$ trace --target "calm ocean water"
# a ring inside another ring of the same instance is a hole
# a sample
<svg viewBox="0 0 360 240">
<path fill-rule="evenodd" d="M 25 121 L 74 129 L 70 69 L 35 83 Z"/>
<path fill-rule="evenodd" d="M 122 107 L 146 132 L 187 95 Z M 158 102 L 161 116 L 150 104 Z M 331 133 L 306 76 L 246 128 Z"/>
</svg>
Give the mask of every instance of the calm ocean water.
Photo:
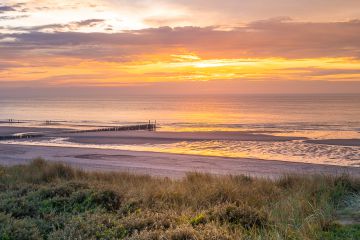
<svg viewBox="0 0 360 240">
<path fill-rule="evenodd" d="M 311 139 L 360 139 L 360 95 L 257 95 L 255 96 L 165 96 L 111 97 L 98 99 L 82 98 L 75 99 L 49 98 L 32 98 L 28 99 L 12 98 L 0 98 L 0 120 L 14 119 L 24 121 L 21 125 L 38 126 L 43 126 L 44 121 L 50 120 L 64 126 L 73 125 L 97 125 L 95 126 L 126 124 L 151 120 L 157 120 L 161 127 L 159 131 L 254 131 L 274 135 L 307 137 Z M 360 165 L 360 146 L 336 146 L 305 143 L 301 141 L 291 141 L 283 143 L 260 142 L 203 141 L 201 142 L 184 142 L 173 144 L 163 144 L 136 146 L 105 146 L 110 148 L 198 154 L 207 155 L 237 157 L 250 157 L 268 159 L 313 162 L 346 165 Z M 64 140 L 58 141 L 54 139 L 53 144 L 59 143 L 64 144 Z"/>
</svg>

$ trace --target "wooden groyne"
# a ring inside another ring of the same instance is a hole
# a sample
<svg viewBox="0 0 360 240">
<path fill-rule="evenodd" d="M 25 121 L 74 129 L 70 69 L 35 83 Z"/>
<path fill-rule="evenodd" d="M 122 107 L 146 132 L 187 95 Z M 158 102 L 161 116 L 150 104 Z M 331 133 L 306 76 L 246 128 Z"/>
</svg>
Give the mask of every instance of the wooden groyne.
<svg viewBox="0 0 360 240">
<path fill-rule="evenodd" d="M 95 132 L 114 131 L 127 131 L 142 130 L 155 131 L 157 127 L 156 124 L 156 122 L 152 123 L 149 120 L 149 123 L 145 124 L 132 125 L 126 126 L 119 126 L 104 128 L 93 129 L 81 130 L 67 131 L 67 133 L 80 133 Z"/>
<path fill-rule="evenodd" d="M 82 133 L 95 132 L 116 131 L 131 131 L 140 130 L 155 131 L 157 127 L 156 122 L 157 121 L 153 122 L 149 121 L 148 123 L 142 124 L 123 126 L 119 126 L 103 128 L 94 129 L 78 130 L 68 130 L 59 132 L 57 132 L 61 134 L 68 133 Z M 0 136 L 0 141 L 3 140 L 15 140 L 33 138 L 37 138 L 46 136 L 50 134 L 55 134 L 53 133 L 24 133 L 22 134 L 17 134 L 4 136 Z"/>
<path fill-rule="evenodd" d="M 11 124 L 20 123 L 25 123 L 19 120 L 9 119 L 7 120 L 0 120 L 0 123 L 7 123 Z"/>
</svg>

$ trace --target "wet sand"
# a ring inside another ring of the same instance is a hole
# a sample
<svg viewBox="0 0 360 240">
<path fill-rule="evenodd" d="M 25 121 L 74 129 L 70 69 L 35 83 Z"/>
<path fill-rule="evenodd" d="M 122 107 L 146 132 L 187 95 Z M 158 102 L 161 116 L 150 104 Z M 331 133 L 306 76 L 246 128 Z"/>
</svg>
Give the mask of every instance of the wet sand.
<svg viewBox="0 0 360 240">
<path fill-rule="evenodd" d="M 334 145 L 339 146 L 360 146 L 360 139 L 323 139 L 321 140 L 306 140 L 305 142 L 309 143 L 318 144 Z"/>
<path fill-rule="evenodd" d="M 69 137 L 68 141 L 77 143 L 98 144 L 147 144 L 170 143 L 185 141 L 227 140 L 238 141 L 282 141 L 299 140 L 305 138 L 276 136 L 256 133 L 227 131 L 229 132 L 165 132 L 143 131 L 119 131 L 117 132 L 101 132 L 79 133 L 62 135 L 64 134 L 58 134 L 55 136 Z"/>
<path fill-rule="evenodd" d="M 15 134 L 24 133 L 30 133 L 28 132 L 34 133 L 38 133 L 53 134 L 58 133 L 65 130 L 68 130 L 68 128 L 58 128 L 44 127 L 38 126 L 40 127 L 31 127 L 11 126 L 0 126 L 0 136 L 10 136 Z"/>
</svg>

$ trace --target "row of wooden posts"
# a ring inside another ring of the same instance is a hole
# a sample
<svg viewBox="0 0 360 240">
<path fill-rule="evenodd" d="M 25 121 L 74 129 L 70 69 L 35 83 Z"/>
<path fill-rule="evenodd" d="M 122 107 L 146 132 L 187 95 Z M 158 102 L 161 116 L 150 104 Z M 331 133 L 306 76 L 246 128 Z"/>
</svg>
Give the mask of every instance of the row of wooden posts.
<svg viewBox="0 0 360 240">
<path fill-rule="evenodd" d="M 144 124 L 131 125 L 125 126 L 119 126 L 104 128 L 93 129 L 81 130 L 73 130 L 61 132 L 62 133 L 80 133 L 93 132 L 114 131 L 127 131 L 142 130 L 155 131 L 157 127 L 156 119 L 153 123 L 149 119 L 149 122 Z M 46 136 L 44 134 L 36 133 L 24 133 L 26 134 L 12 135 L 4 136 L 0 136 L 0 140 L 13 140 L 20 139 L 33 138 Z"/>
<path fill-rule="evenodd" d="M 20 123 L 20 121 L 18 120 L 12 119 L 8 119 L 8 123 Z"/>
<path fill-rule="evenodd" d="M 73 133 L 78 133 L 93 132 L 112 131 L 123 131 L 142 130 L 155 131 L 157 127 L 156 120 L 153 122 L 150 121 L 146 124 L 141 124 L 125 126 L 119 126 L 104 128 L 93 129 L 81 130 L 68 131 L 68 132 Z"/>
</svg>

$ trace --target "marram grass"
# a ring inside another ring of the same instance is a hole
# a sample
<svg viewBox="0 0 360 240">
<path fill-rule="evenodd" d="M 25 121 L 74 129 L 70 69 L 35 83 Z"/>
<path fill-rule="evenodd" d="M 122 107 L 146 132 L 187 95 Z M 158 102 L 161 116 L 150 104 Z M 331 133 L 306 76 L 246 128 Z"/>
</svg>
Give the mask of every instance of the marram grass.
<svg viewBox="0 0 360 240">
<path fill-rule="evenodd" d="M 360 225 L 339 226 L 336 222 L 336 212 L 340 209 L 350 196 L 358 196 L 360 189 L 360 179 L 355 179 L 349 176 L 334 176 L 314 175 L 310 176 L 288 175 L 276 180 L 253 178 L 245 176 L 215 176 L 206 174 L 190 173 L 183 179 L 175 180 L 122 173 L 110 173 L 84 172 L 59 163 L 51 163 L 38 159 L 29 164 L 10 167 L 0 167 L 0 239 L 157 239 L 168 240 L 207 239 L 211 240 L 246 239 L 360 239 Z"/>
</svg>

